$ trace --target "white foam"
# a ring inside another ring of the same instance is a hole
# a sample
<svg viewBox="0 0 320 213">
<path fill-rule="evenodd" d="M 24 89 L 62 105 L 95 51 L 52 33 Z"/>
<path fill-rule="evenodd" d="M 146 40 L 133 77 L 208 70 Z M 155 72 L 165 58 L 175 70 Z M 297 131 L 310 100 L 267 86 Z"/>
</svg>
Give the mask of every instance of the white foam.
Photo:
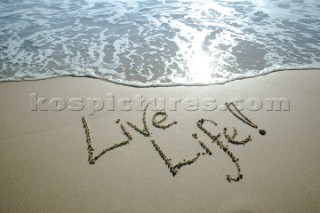
<svg viewBox="0 0 320 213">
<path fill-rule="evenodd" d="M 6 1 L 0 2 L 0 81 L 43 79 L 44 78 L 68 75 L 94 77 L 129 85 L 144 86 L 193 85 L 223 83 L 238 79 L 260 75 L 283 69 L 320 68 L 320 15 L 318 11 L 320 4 L 315 0 L 305 0 L 301 8 L 301 2 L 284 1 L 240 0 L 218 0 L 214 1 L 202 0 L 155 1 L 151 0 L 119 0 L 115 1 L 95 0 L 68 0 L 48 1 L 25 0 L 20 2 Z"/>
</svg>

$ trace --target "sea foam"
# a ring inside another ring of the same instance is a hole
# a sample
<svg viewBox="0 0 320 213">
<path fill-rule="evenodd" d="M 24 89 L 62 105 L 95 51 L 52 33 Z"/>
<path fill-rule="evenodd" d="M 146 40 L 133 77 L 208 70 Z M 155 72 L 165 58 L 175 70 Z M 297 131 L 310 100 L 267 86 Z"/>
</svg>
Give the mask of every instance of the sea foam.
<svg viewBox="0 0 320 213">
<path fill-rule="evenodd" d="M 203 85 L 223 83 L 238 79 L 256 76 L 284 69 L 299 69 L 320 68 L 320 3 L 315 0 L 278 1 L 256 0 L 218 0 L 214 1 L 194 0 L 161 1 L 149 0 L 119 0 L 115 1 L 91 0 L 38 1 L 34 0 L 14 1 L 0 1 L 0 81 L 34 80 L 60 76 L 87 76 L 133 86 Z"/>
</svg>

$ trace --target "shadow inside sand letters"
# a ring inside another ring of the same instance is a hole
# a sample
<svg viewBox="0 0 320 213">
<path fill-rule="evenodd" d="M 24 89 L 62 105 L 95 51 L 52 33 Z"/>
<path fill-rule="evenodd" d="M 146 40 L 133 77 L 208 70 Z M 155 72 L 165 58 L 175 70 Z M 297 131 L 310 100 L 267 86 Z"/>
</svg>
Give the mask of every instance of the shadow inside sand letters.
<svg viewBox="0 0 320 213">
<path fill-rule="evenodd" d="M 129 121 L 120 124 L 120 119 L 116 120 L 116 124 L 120 125 L 123 134 L 127 139 L 102 150 L 102 151 L 94 156 L 93 142 L 90 129 L 87 122 L 86 118 L 82 117 L 83 126 L 85 130 L 88 154 L 88 162 L 93 165 L 99 158 L 108 152 L 118 148 L 130 144 L 128 143 L 134 139 L 125 126 L 129 127 L 145 137 L 150 138 L 150 141 L 156 151 L 160 156 L 173 176 L 177 175 L 182 168 L 195 162 L 202 156 L 207 155 L 212 155 L 212 152 L 203 141 L 198 140 L 198 135 L 194 133 L 192 136 L 199 144 L 203 151 L 202 153 L 198 152 L 188 160 L 184 159 L 177 163 L 173 163 L 171 159 L 166 155 L 155 140 L 151 137 L 151 133 L 146 121 L 146 113 L 148 108 L 148 104 L 144 109 L 142 119 L 143 126 L 141 128 Z M 229 148 L 228 143 L 236 146 L 240 145 L 244 145 L 253 140 L 250 134 L 244 140 L 237 140 L 238 130 L 233 126 L 233 133 L 230 135 L 227 127 L 224 128 L 222 133 L 214 134 L 205 127 L 208 125 L 218 126 L 214 120 L 200 118 L 197 123 L 197 127 L 210 139 L 211 143 L 215 144 L 231 159 L 237 170 L 237 176 L 233 177 L 227 173 L 226 178 L 229 182 L 239 182 L 243 177 L 240 166 L 239 159 Z M 152 120 L 153 127 L 165 130 L 170 127 L 179 123 L 176 121 L 166 124 L 164 124 L 168 117 L 167 113 L 164 110 L 154 113 Z M 250 126 L 255 129 L 259 127 L 254 123 L 238 109 L 234 103 L 230 102 L 225 104 L 229 112 L 245 124 Z M 259 129 L 260 135 L 265 135 L 266 131 L 262 129 Z"/>
</svg>

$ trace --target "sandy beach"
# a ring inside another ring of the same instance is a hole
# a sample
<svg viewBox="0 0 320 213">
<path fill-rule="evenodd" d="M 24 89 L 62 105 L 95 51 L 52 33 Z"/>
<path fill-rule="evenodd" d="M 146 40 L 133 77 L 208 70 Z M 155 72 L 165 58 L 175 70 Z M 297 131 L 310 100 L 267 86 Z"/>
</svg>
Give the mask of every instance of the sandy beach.
<svg viewBox="0 0 320 213">
<path fill-rule="evenodd" d="M 65 77 L 34 81 L 0 83 L 0 212 L 189 212 L 320 212 L 320 130 L 320 70 L 299 70 L 278 72 L 259 77 L 235 81 L 222 85 L 178 87 L 137 88 L 120 85 L 96 79 L 87 78 Z M 242 112 L 252 125 L 242 121 L 225 108 L 225 102 L 232 102 L 243 108 Z M 219 143 L 208 136 L 203 129 L 216 136 L 220 133 Z M 157 110 L 153 103 L 153 99 L 165 104 Z M 91 144 L 88 144 L 88 135 L 84 126 L 85 119 L 90 133 Z M 229 136 L 230 140 L 223 134 L 225 126 Z M 93 158 L 109 147 L 99 158 Z M 237 135 L 233 137 L 233 126 L 237 131 Z M 258 133 L 262 129 L 266 131 L 265 135 Z M 232 142 L 242 142 L 244 144 L 233 144 Z M 239 163 L 240 173 L 235 162 Z M 249 134 L 250 138 L 244 142 Z"/>
</svg>

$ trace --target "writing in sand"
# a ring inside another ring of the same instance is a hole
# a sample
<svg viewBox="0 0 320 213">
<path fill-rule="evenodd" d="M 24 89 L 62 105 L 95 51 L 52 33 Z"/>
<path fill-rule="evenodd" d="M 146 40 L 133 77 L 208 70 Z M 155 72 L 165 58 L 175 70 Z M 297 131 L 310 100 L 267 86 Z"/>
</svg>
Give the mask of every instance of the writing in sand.
<svg viewBox="0 0 320 213">
<path fill-rule="evenodd" d="M 209 131 L 204 125 L 210 125 L 217 126 L 217 123 L 213 120 L 201 118 L 201 119 L 197 121 L 197 127 L 210 139 L 211 143 L 216 144 L 231 160 L 237 170 L 237 175 L 233 177 L 227 173 L 226 178 L 229 182 L 235 182 L 240 181 L 243 177 L 240 166 L 239 158 L 235 156 L 226 143 L 222 141 L 223 137 L 227 143 L 234 145 L 244 145 L 253 140 L 252 139 L 250 133 L 244 140 L 237 140 L 236 138 L 238 134 L 237 129 L 233 126 L 233 134 L 229 135 L 227 126 L 224 128 L 222 133 L 214 134 Z M 177 175 L 180 170 L 185 166 L 190 165 L 197 161 L 201 156 L 200 152 L 188 160 L 184 159 L 184 160 L 175 164 L 171 161 L 152 137 L 146 121 L 146 114 L 148 107 L 148 105 L 144 108 L 142 120 L 143 126 L 141 129 L 131 122 L 127 121 L 126 125 L 145 137 L 150 138 L 150 141 L 156 151 L 160 156 L 173 176 Z M 88 154 L 88 162 L 93 165 L 99 158 L 108 152 L 118 148 L 130 144 L 128 143 L 134 139 L 123 123 L 120 123 L 119 119 L 115 122 L 120 125 L 120 127 L 127 140 L 122 141 L 102 150 L 100 153 L 94 156 L 93 142 L 88 124 L 86 118 L 82 117 L 83 126 L 85 130 Z M 168 117 L 167 113 L 164 111 L 160 111 L 153 114 L 152 123 L 155 128 L 159 128 L 164 130 L 178 124 L 177 120 L 168 124 L 164 124 Z M 238 109 L 234 103 L 230 102 L 225 104 L 229 112 L 244 123 L 258 130 L 258 126 L 254 123 Z M 203 150 L 202 155 L 212 155 L 212 151 L 207 147 L 205 143 L 199 140 L 197 134 L 193 133 L 192 137 L 197 140 L 200 146 Z M 260 128 L 259 132 L 261 135 L 265 135 L 266 131 Z"/>
</svg>

